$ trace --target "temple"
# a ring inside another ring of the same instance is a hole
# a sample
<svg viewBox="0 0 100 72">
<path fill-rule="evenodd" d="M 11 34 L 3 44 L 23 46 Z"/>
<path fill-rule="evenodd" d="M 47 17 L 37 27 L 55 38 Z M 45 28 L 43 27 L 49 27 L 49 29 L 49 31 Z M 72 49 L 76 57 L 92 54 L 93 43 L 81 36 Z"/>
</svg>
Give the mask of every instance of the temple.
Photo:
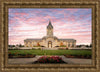
<svg viewBox="0 0 100 72">
<path fill-rule="evenodd" d="M 25 47 L 37 47 L 41 46 L 39 47 L 51 48 L 64 47 L 69 47 L 67 48 L 72 47 L 70 48 L 75 47 L 76 47 L 76 40 L 74 39 L 60 39 L 53 35 L 53 27 L 51 21 L 49 21 L 49 23 L 47 27 L 47 35 L 43 37 L 40 39 L 25 39 L 24 42 Z"/>
</svg>

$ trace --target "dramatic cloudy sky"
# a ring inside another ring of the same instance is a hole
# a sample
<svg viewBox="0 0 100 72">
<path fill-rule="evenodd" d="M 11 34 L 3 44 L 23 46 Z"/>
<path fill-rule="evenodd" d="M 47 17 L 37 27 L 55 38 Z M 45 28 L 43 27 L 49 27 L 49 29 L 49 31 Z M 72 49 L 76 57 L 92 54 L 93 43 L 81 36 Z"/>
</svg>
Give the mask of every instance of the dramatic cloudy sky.
<svg viewBox="0 0 100 72">
<path fill-rule="evenodd" d="M 24 39 L 29 38 L 41 38 L 46 35 L 46 26 L 48 25 L 49 21 L 50 18 L 52 24 L 54 28 L 54 35 L 58 37 L 59 38 L 66 38 L 75 39 L 77 40 L 77 44 L 90 44 L 91 42 L 91 24 L 92 26 L 91 17 L 91 9 L 83 8 L 84 9 L 76 8 L 56 8 L 52 9 L 50 8 L 46 9 L 32 8 L 34 9 L 30 8 L 19 8 L 21 9 L 15 8 L 10 8 L 9 11 L 9 44 L 24 44 Z"/>
</svg>

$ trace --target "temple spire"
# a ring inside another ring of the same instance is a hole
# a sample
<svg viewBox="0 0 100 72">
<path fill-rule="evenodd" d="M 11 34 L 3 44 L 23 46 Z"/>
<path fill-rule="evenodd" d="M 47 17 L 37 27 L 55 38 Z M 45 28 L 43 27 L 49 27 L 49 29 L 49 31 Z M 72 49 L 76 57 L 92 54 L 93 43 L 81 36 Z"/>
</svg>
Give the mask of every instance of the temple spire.
<svg viewBox="0 0 100 72">
<path fill-rule="evenodd" d="M 49 23 L 47 27 L 47 36 L 53 36 L 53 27 L 50 20 L 49 19 Z"/>
<path fill-rule="evenodd" d="M 48 28 L 53 28 L 53 27 L 50 20 L 49 19 L 49 23 L 47 27 Z"/>
<path fill-rule="evenodd" d="M 50 18 L 49 20 L 49 24 L 51 24 Z"/>
</svg>

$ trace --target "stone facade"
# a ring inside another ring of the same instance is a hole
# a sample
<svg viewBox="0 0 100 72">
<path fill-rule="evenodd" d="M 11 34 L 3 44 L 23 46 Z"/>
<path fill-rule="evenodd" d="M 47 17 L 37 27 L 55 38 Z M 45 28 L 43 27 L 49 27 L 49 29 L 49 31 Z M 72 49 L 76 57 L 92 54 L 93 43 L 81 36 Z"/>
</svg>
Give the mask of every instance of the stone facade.
<svg viewBox="0 0 100 72">
<path fill-rule="evenodd" d="M 53 34 L 53 27 L 50 21 L 49 22 L 49 23 L 47 27 L 47 36 L 45 36 L 41 39 L 25 39 L 24 42 L 25 47 L 37 47 L 42 46 L 48 48 L 55 48 L 60 46 L 61 47 L 69 47 L 67 48 L 72 47 L 76 47 L 76 40 L 72 39 L 59 39 L 55 36 Z"/>
</svg>

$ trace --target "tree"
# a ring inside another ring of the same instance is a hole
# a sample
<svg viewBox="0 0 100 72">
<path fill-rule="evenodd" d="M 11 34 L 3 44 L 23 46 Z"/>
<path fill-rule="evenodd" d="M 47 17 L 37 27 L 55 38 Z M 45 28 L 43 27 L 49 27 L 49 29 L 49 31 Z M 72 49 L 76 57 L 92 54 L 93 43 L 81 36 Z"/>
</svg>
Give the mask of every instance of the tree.
<svg viewBox="0 0 100 72">
<path fill-rule="evenodd" d="M 90 44 L 90 47 L 92 47 L 92 44 Z"/>
<path fill-rule="evenodd" d="M 21 43 L 20 45 L 19 43 L 19 47 L 22 47 Z"/>
<path fill-rule="evenodd" d="M 8 45 L 8 47 L 11 47 L 11 45 Z"/>
<path fill-rule="evenodd" d="M 89 47 L 87 44 L 86 47 Z"/>
<path fill-rule="evenodd" d="M 12 45 L 12 47 L 15 47 L 15 45 Z"/>
</svg>

